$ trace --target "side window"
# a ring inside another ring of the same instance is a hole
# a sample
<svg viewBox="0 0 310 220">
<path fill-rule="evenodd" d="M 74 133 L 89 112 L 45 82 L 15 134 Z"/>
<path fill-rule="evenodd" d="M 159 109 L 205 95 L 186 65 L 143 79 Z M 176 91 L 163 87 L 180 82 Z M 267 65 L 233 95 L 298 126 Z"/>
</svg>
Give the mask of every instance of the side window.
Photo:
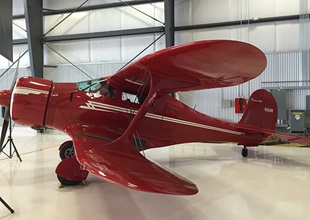
<svg viewBox="0 0 310 220">
<path fill-rule="evenodd" d="M 142 104 L 146 98 L 147 96 L 147 94 L 143 93 L 136 93 L 134 92 L 122 91 L 122 101 L 129 101 L 127 102 Z"/>
<path fill-rule="evenodd" d="M 123 91 L 122 94 L 122 99 L 123 101 L 127 101 L 133 103 L 139 103 L 139 99 L 138 99 L 137 95 L 129 93 Z"/>
</svg>

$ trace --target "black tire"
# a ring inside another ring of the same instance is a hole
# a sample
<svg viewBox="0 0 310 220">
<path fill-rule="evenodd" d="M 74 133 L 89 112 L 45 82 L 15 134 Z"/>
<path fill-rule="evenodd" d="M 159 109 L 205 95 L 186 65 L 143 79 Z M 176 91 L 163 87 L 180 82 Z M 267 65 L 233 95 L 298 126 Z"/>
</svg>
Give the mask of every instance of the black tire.
<svg viewBox="0 0 310 220">
<path fill-rule="evenodd" d="M 245 148 L 243 148 L 241 153 L 243 157 L 247 157 L 248 155 L 248 149 L 244 147 Z"/>
<path fill-rule="evenodd" d="M 66 159 L 67 158 L 75 156 L 75 153 L 73 143 L 74 142 L 70 141 L 62 145 L 59 151 L 59 155 L 62 160 Z"/>
<path fill-rule="evenodd" d="M 74 186 L 79 184 L 83 181 L 71 180 L 57 175 L 57 177 L 61 184 L 65 186 Z"/>
</svg>

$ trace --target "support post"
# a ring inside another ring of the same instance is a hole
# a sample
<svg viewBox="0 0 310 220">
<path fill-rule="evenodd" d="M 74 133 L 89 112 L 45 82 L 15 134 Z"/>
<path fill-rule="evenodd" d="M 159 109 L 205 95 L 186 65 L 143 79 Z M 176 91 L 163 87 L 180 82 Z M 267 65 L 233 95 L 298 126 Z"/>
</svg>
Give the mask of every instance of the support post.
<svg viewBox="0 0 310 220">
<path fill-rule="evenodd" d="M 165 22 L 165 33 L 166 43 L 166 47 L 174 46 L 175 44 L 175 30 L 174 17 L 174 0 L 164 0 L 164 4 Z"/>
<path fill-rule="evenodd" d="M 24 0 L 25 14 L 26 23 L 27 29 L 27 38 L 29 49 L 30 62 L 31 74 L 36 77 L 43 78 L 43 45 L 42 41 L 43 31 L 43 5 L 42 0 Z"/>
<path fill-rule="evenodd" d="M 0 3 L 0 37 L 1 41 L 0 46 L 0 54 L 12 62 L 13 62 L 13 47 L 12 26 L 12 17 L 13 19 L 12 12 L 12 0 L 1 0 Z"/>
</svg>

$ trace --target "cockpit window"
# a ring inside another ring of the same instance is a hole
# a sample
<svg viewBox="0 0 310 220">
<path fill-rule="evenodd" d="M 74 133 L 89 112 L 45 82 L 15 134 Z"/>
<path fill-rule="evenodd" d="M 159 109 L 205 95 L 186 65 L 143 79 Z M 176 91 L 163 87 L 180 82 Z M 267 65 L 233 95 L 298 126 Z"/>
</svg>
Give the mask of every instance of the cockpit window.
<svg viewBox="0 0 310 220">
<path fill-rule="evenodd" d="M 77 84 L 77 88 L 82 91 L 88 92 L 95 93 L 105 96 L 114 97 L 115 93 L 115 91 L 112 87 L 108 85 L 106 80 L 104 78 L 101 78 L 97 79 L 91 80 L 79 82 Z"/>
<path fill-rule="evenodd" d="M 90 92 L 95 92 L 101 88 L 101 87 L 106 85 L 107 83 L 105 79 L 101 78 L 99 79 L 90 80 L 86 81 L 78 82 L 77 85 L 78 89 L 83 91 Z"/>
<path fill-rule="evenodd" d="M 123 90 L 122 93 L 122 100 L 125 101 L 129 101 L 127 102 L 142 104 L 146 98 L 147 96 L 147 94 L 143 93 L 138 93 L 133 91 Z"/>
</svg>

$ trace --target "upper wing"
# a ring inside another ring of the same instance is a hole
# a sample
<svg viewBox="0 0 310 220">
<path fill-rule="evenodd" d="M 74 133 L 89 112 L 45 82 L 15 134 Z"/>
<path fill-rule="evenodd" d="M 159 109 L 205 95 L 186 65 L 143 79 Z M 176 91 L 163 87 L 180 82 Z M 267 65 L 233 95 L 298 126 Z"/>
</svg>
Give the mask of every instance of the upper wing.
<svg viewBox="0 0 310 220">
<path fill-rule="evenodd" d="M 110 77 L 110 81 L 115 84 L 119 84 L 122 88 L 126 88 L 137 91 L 139 86 L 143 85 L 147 87 L 151 86 L 145 73 L 149 73 L 152 78 L 157 77 L 162 81 L 161 89 L 165 89 L 167 92 L 171 92 L 192 90 L 232 86 L 240 84 L 258 76 L 266 68 L 266 58 L 262 51 L 250 44 L 242 42 L 227 40 L 210 40 L 206 41 L 201 41 L 168 48 L 149 55 L 128 66 Z"/>
<path fill-rule="evenodd" d="M 155 164 L 144 157 L 125 142 L 120 139 L 107 144 L 102 141 L 98 136 L 88 136 L 82 133 L 78 132 L 72 134 L 73 140 L 77 155 L 77 158 L 80 164 L 84 165 L 87 170 L 102 179 L 127 187 L 133 189 L 150 192 L 180 195 L 189 195 L 197 193 L 198 191 L 197 187 L 191 182 L 164 169 Z M 91 150 L 82 150 L 88 147 L 86 146 L 92 146 Z"/>
</svg>

